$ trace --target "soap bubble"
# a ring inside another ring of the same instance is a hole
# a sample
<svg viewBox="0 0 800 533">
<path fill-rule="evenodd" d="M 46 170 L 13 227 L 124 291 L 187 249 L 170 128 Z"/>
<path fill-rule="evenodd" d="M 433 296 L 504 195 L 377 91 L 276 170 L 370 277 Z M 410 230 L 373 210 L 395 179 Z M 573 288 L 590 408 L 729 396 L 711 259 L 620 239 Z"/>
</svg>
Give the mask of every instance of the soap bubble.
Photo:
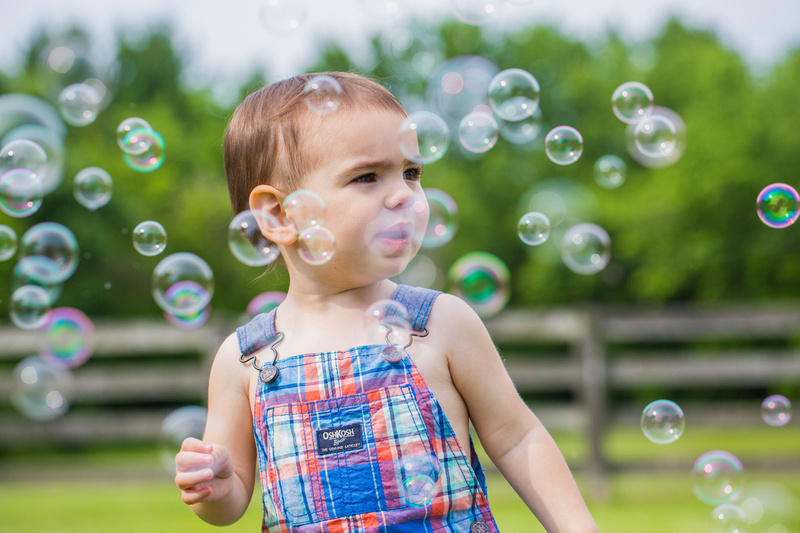
<svg viewBox="0 0 800 533">
<path fill-rule="evenodd" d="M 427 188 L 423 190 L 429 207 L 429 217 L 427 226 L 422 241 L 421 246 L 425 248 L 430 248 L 439 247 L 451 241 L 455 234 L 458 226 L 458 207 L 454 200 L 445 192 L 441 190 L 432 188 Z"/>
<path fill-rule="evenodd" d="M 461 257 L 453 263 L 448 273 L 448 278 L 451 284 L 451 292 L 465 300 L 480 316 L 487 317 L 495 314 L 504 308 L 510 296 L 510 273 L 505 263 L 495 255 L 485 252 L 471 252 Z"/>
<path fill-rule="evenodd" d="M 731 503 L 723 503 L 712 510 L 710 521 L 710 533 L 745 533 L 747 528 L 747 518 L 743 509 L 738 505 Z"/>
<path fill-rule="evenodd" d="M 563 125 L 556 127 L 549 131 L 545 138 L 545 153 L 551 161 L 559 165 L 568 165 L 576 162 L 581 156 L 583 152 L 583 139 L 580 133 L 573 127 Z"/>
<path fill-rule="evenodd" d="M 626 181 L 627 166 L 624 161 L 618 156 L 609 154 L 598 158 L 594 166 L 594 178 L 598 185 L 605 189 L 615 189 L 621 186 Z"/>
<path fill-rule="evenodd" d="M 307 83 L 304 89 L 304 100 L 307 107 L 313 112 L 319 115 L 327 115 L 332 113 L 337 110 L 341 102 L 341 97 L 343 90 L 337 79 L 327 75 L 322 74 L 313 77 Z"/>
<path fill-rule="evenodd" d="M 83 169 L 76 174 L 73 185 L 73 192 L 76 199 L 79 203 L 91 211 L 93 211 L 106 204 L 110 201 L 113 189 L 113 181 L 109 173 L 103 169 L 98 167 L 89 167 Z"/>
<path fill-rule="evenodd" d="M 30 356 L 17 363 L 12 376 L 11 401 L 19 412 L 28 419 L 39 421 L 48 421 L 60 417 L 68 411 L 73 392 L 73 386 L 72 375 L 68 368 L 58 367 L 47 364 L 40 356 Z"/>
<path fill-rule="evenodd" d="M 550 234 L 551 228 L 550 221 L 547 216 L 542 213 L 533 211 L 525 214 L 520 218 L 517 228 L 519 238 L 526 244 L 532 246 L 540 245 L 547 241 Z"/>
<path fill-rule="evenodd" d="M 154 270 L 152 276 L 152 293 L 157 305 L 165 311 L 176 315 L 189 316 L 200 311 L 208 305 L 214 293 L 214 276 L 212 270 L 204 260 L 194 254 L 186 252 L 180 252 L 168 256 L 161 260 Z"/>
<path fill-rule="evenodd" d="M 236 215 L 228 226 L 228 246 L 234 257 L 244 264 L 250 266 L 263 266 L 272 262 L 281 254 L 277 246 L 263 235 L 254 215 L 251 210 L 245 210 Z"/>
<path fill-rule="evenodd" d="M 64 121 L 74 126 L 82 127 L 94 122 L 98 114 L 101 109 L 103 97 L 94 85 L 89 83 L 75 83 L 64 88 L 60 93 L 58 97 L 58 104 L 59 110 Z"/>
<path fill-rule="evenodd" d="M 410 114 L 402 123 L 399 131 L 400 147 L 405 157 L 414 162 L 425 164 L 436 162 L 446 154 L 450 141 L 450 131 L 444 120 L 436 114 L 426 111 L 418 111 Z"/>
<path fill-rule="evenodd" d="M 24 169 L 13 169 L 0 176 L 0 210 L 15 218 L 21 218 L 29 216 L 38 211 L 42 204 L 43 194 L 41 183 L 31 171 Z"/>
<path fill-rule="evenodd" d="M 288 34 L 297 32 L 305 25 L 308 15 L 305 4 L 296 0 L 265 0 L 261 5 L 259 16 L 261 22 L 265 29 L 276 34 Z"/>
<path fill-rule="evenodd" d="M 682 118 L 671 109 L 655 106 L 647 116 L 634 124 L 629 124 L 626 130 L 627 138 L 627 149 L 632 158 L 642 165 L 651 168 L 660 168 L 676 163 L 681 157 L 686 147 L 686 126 Z"/>
<path fill-rule="evenodd" d="M 28 171 L 41 183 L 44 176 L 47 171 L 48 159 L 47 153 L 39 144 L 28 139 L 17 139 L 9 142 L 0 149 L 0 176 L 10 171 L 23 169 Z"/>
<path fill-rule="evenodd" d="M 138 253 L 145 256 L 154 256 L 159 254 L 165 250 L 167 243 L 167 233 L 163 226 L 158 222 L 149 220 L 139 223 L 134 229 L 132 235 L 133 246 Z"/>
<path fill-rule="evenodd" d="M 680 438 L 684 430 L 685 424 L 684 414 L 681 408 L 675 403 L 669 400 L 661 399 L 650 403 L 645 408 L 641 416 L 640 423 L 641 428 L 645 436 L 651 441 L 657 444 L 668 444 L 674 442 Z"/>
<path fill-rule="evenodd" d="M 415 454 L 401 458 L 400 471 L 402 481 L 403 497 L 411 507 L 422 507 L 430 504 L 436 493 L 436 488 L 441 472 L 441 466 L 437 457 L 433 454 Z"/>
<path fill-rule="evenodd" d="M 609 263 L 611 242 L 608 234 L 602 227 L 589 223 L 579 223 L 568 229 L 564 234 L 562 240 L 562 259 L 565 265 L 572 271 L 578 274 L 587 275 L 595 274 L 603 270 Z"/>
<path fill-rule="evenodd" d="M 614 92 L 612 96 L 612 110 L 619 120 L 629 124 L 634 124 L 652 112 L 654 99 L 651 90 L 644 84 L 637 82 L 626 82 L 619 86 Z"/>
<path fill-rule="evenodd" d="M 484 25 L 496 19 L 499 15 L 502 4 L 501 0 L 451 0 L 452 10 L 457 19 L 467 24 L 477 26 Z"/>
<path fill-rule="evenodd" d="M 500 126 L 492 115 L 483 111 L 475 111 L 467 115 L 461 120 L 458 131 L 460 144 L 467 150 L 474 153 L 482 153 L 491 149 L 497 143 Z"/>
<path fill-rule="evenodd" d="M 364 313 L 364 326 L 369 344 L 386 344 L 383 354 L 390 362 L 396 362 L 403 358 L 404 347 L 409 341 L 409 336 L 413 331 L 408 311 L 404 305 L 397 301 L 389 299 L 382 299 L 371 304 Z"/>
<path fill-rule="evenodd" d="M 175 457 L 180 450 L 181 445 L 186 438 L 193 437 L 201 440 L 206 426 L 208 415 L 207 408 L 191 405 L 178 408 L 165 417 L 161 424 L 157 445 L 158 456 L 166 472 L 174 476 L 176 472 L 175 463 Z"/>
<path fill-rule="evenodd" d="M 50 309 L 51 299 L 49 294 L 44 288 L 37 285 L 23 285 L 13 290 L 9 304 L 9 317 L 14 325 L 22 329 L 33 330 L 40 328 L 45 321 L 45 316 Z"/>
<path fill-rule="evenodd" d="M 164 311 L 164 315 L 168 322 L 180 329 L 195 329 L 205 324 L 210 316 L 211 310 L 210 304 L 200 311 L 186 315 L 175 314 Z M 171 301 L 178 302 L 185 297 L 191 299 L 195 299 L 195 291 L 191 288 L 187 287 L 182 284 L 178 283 L 171 288 L 167 296 Z"/>
<path fill-rule="evenodd" d="M 10 131 L 3 137 L 3 141 L 9 143 L 15 140 L 31 141 L 44 151 L 46 155 L 46 163 L 34 169 L 34 175 L 41 185 L 43 194 L 46 195 L 54 191 L 62 181 L 66 150 L 63 139 L 60 135 L 47 127 L 39 124 L 26 124 L 16 127 Z M 0 113 L 0 121 L 4 120 L 0 111 Z M 0 175 L 5 173 L 0 169 Z"/>
<path fill-rule="evenodd" d="M 156 131 L 152 129 L 139 128 L 131 131 L 128 134 L 123 140 L 123 145 L 128 146 L 148 147 L 143 151 L 135 153 L 123 152 L 123 158 L 125 162 L 132 170 L 143 173 L 155 171 L 162 166 L 166 155 L 166 145 L 162 136 Z"/>
<path fill-rule="evenodd" d="M 324 201 L 318 193 L 308 190 L 300 189 L 293 192 L 287 196 L 283 203 L 284 210 L 286 219 L 293 225 L 298 233 L 316 226 L 320 226 L 324 223 L 325 217 L 325 205 Z"/>
<path fill-rule="evenodd" d="M 267 291 L 255 296 L 249 303 L 247 307 L 247 314 L 252 317 L 262 313 L 267 313 L 278 306 L 286 297 L 286 293 L 281 291 Z"/>
<path fill-rule="evenodd" d="M 524 145 L 532 142 L 538 137 L 542 129 L 542 114 L 540 108 L 537 107 L 533 114 L 516 121 L 503 121 L 500 126 L 500 136 L 507 141 L 513 144 L 520 145 Z"/>
<path fill-rule="evenodd" d="M 0 225 L 0 262 L 9 260 L 15 255 L 18 247 L 18 240 L 16 232 L 10 227 L 6 225 Z"/>
<path fill-rule="evenodd" d="M 92 354 L 94 329 L 92 321 L 80 310 L 69 307 L 59 307 L 48 312 L 41 327 L 42 336 L 39 348 L 39 353 L 44 360 L 55 366 L 77 367 L 85 362 Z"/>
<path fill-rule="evenodd" d="M 53 281 L 59 279 L 59 275 L 60 267 L 54 260 L 48 257 L 40 255 L 32 255 L 21 258 L 14 267 L 11 278 L 13 290 L 25 285 L 35 285 L 41 287 L 47 291 L 50 303 L 55 302 L 61 294 L 63 287 L 62 281 Z"/>
<path fill-rule="evenodd" d="M 449 59 L 436 66 L 429 77 L 426 87 L 426 109 L 440 116 L 445 122 L 451 132 L 457 132 L 461 121 L 468 114 L 482 109 L 488 111 L 488 88 L 491 81 L 499 70 L 497 66 L 487 59 L 479 56 L 458 56 Z"/>
<path fill-rule="evenodd" d="M 783 395 L 776 394 L 769 396 L 763 400 L 761 407 L 761 415 L 764 422 L 771 426 L 782 426 L 788 423 L 791 419 L 791 402 Z"/>
<path fill-rule="evenodd" d="M 328 229 L 321 226 L 312 225 L 300 233 L 298 238 L 299 248 L 299 254 L 302 259 L 309 264 L 317 266 L 324 264 L 332 259 L 335 251 L 335 240 L 334 236 Z"/>
<path fill-rule="evenodd" d="M 743 467 L 741 461 L 734 455 L 729 452 L 721 450 L 714 450 L 701 455 L 695 462 L 692 469 L 691 476 L 695 495 L 704 503 L 715 506 L 737 500 L 743 488 Z"/>
<path fill-rule="evenodd" d="M 762 222 L 768 226 L 774 228 L 784 228 L 793 224 L 800 215 L 798 208 L 800 201 L 800 196 L 796 190 L 790 185 L 783 183 L 773 183 L 762 189 L 757 198 L 757 213 Z"/>
<path fill-rule="evenodd" d="M 50 284 L 63 282 L 70 278 L 77 268 L 79 260 L 79 250 L 77 241 L 71 230 L 61 224 L 53 222 L 44 222 L 35 225 L 28 229 L 23 235 L 20 242 L 20 251 L 22 256 L 44 256 L 54 262 L 58 269 L 51 277 L 42 281 Z"/>
<path fill-rule="evenodd" d="M 537 80 L 527 71 L 517 68 L 500 71 L 491 81 L 488 91 L 488 100 L 491 107 L 500 119 L 507 121 L 517 121 L 532 116 L 538 108 L 540 89 Z"/>
<path fill-rule="evenodd" d="M 122 151 L 134 155 L 139 155 L 149 150 L 151 138 L 143 135 L 129 136 L 132 131 L 139 130 L 152 131 L 152 127 L 145 119 L 137 117 L 131 117 L 122 121 L 117 128 L 116 133 L 117 144 Z"/>
</svg>

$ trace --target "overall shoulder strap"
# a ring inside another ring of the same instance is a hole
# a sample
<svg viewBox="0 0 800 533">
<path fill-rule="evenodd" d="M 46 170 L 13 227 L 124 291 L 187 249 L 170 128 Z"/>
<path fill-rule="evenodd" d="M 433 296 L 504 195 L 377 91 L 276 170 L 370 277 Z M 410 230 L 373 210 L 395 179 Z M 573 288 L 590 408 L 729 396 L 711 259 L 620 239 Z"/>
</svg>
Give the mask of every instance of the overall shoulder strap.
<svg viewBox="0 0 800 533">
<path fill-rule="evenodd" d="M 434 290 L 420 287 L 414 287 L 406 285 L 398 285 L 392 299 L 399 302 L 405 306 L 409 314 L 413 329 L 420 331 L 424 330 L 435 299 L 442 292 Z"/>
<path fill-rule="evenodd" d="M 273 342 L 275 334 L 275 321 L 274 323 L 276 308 L 266 313 L 259 314 L 250 321 L 236 330 L 239 346 L 242 355 L 248 355 Z"/>
</svg>

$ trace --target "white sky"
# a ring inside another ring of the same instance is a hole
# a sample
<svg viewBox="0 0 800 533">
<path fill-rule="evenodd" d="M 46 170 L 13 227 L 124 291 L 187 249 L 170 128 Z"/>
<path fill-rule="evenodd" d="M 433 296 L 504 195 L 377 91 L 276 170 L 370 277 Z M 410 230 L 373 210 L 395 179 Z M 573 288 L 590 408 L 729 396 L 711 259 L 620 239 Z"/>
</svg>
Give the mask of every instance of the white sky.
<svg viewBox="0 0 800 533">
<path fill-rule="evenodd" d="M 436 20 L 453 15 L 452 3 L 476 0 L 272 0 L 306 7 L 307 21 L 293 34 L 281 35 L 268 31 L 261 22 L 259 7 L 268 0 L 132 0 L 8 0 L 0 18 L 0 69 L 13 70 L 19 63 L 20 51 L 35 28 L 62 29 L 75 22 L 87 27 L 100 46 L 109 45 L 115 28 L 135 32 L 158 20 L 170 20 L 175 26 L 179 45 L 189 51 L 189 71 L 194 79 L 222 88 L 235 86 L 255 68 L 260 68 L 271 78 L 293 75 L 310 64 L 317 44 L 326 39 L 338 40 L 355 53 L 377 32 L 408 22 L 412 17 Z M 502 5 L 501 16 L 487 27 L 510 27 L 542 21 L 555 24 L 568 34 L 580 38 L 601 37 L 609 26 L 615 28 L 627 39 L 635 41 L 652 37 L 669 14 L 677 14 L 690 26 L 712 29 L 756 68 L 768 65 L 780 59 L 787 49 L 800 46 L 800 0 L 639 0 L 505 0 L 494 0 Z M 366 8 L 367 3 L 374 10 L 391 1 L 400 4 L 400 14 L 394 17 L 375 14 Z"/>
</svg>

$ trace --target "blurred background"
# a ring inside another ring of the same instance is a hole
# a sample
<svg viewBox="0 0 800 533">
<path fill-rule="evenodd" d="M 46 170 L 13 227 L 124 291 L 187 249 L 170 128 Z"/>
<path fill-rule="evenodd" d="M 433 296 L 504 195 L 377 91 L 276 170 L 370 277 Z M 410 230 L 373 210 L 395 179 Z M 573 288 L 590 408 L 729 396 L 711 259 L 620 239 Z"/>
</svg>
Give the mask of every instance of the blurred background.
<svg viewBox="0 0 800 533">
<path fill-rule="evenodd" d="M 11 531 L 99 531 L 129 523 L 130 530 L 197 531 L 207 527 L 179 502 L 168 460 L 180 439 L 202 427 L 207 368 L 220 341 L 249 317 L 278 303 L 288 281 L 281 266 L 267 268 L 269 244 L 256 251 L 240 240 L 248 222 L 231 212 L 222 165 L 222 139 L 229 115 L 245 95 L 272 81 L 303 72 L 346 70 L 374 77 L 400 99 L 413 118 L 437 114 L 423 180 L 434 217 L 420 256 L 398 280 L 462 295 L 484 317 L 520 392 L 553 433 L 577 477 L 601 530 L 800 532 L 800 428 L 790 406 L 800 400 L 800 243 L 795 226 L 800 155 L 800 6 L 789 0 L 761 2 L 652 2 L 512 0 L 369 0 L 334 2 L 269 0 L 223 3 L 141 1 L 134 4 L 35 1 L 6 6 L 0 25 L 0 515 L 0 529 Z M 490 496 L 502 531 L 542 530 L 501 476 L 491 473 Z M 237 531 L 258 528 L 260 505 L 256 498 Z M 583 141 L 566 147 L 548 136 L 576 131 Z M 172 292 L 174 269 L 190 284 Z M 507 111 L 524 97 L 520 116 Z"/>
</svg>

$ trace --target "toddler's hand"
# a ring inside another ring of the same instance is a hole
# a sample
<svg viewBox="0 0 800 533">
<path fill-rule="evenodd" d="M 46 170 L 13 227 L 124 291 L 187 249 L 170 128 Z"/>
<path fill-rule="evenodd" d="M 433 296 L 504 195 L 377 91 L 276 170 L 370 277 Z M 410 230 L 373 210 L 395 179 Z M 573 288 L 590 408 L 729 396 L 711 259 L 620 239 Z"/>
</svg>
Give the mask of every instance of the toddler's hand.
<svg viewBox="0 0 800 533">
<path fill-rule="evenodd" d="M 176 470 L 175 483 L 180 489 L 183 502 L 187 504 L 219 501 L 229 494 L 233 485 L 233 465 L 229 451 L 224 446 L 208 443 L 191 437 L 184 440 L 178 453 L 175 458 Z"/>
</svg>

